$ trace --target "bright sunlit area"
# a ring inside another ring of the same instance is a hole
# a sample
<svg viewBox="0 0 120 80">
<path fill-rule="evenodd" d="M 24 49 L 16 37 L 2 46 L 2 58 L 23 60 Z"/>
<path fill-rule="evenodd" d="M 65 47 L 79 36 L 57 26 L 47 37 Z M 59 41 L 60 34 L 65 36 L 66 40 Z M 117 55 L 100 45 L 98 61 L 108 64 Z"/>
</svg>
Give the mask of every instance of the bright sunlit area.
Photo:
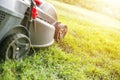
<svg viewBox="0 0 120 80">
<path fill-rule="evenodd" d="M 120 1 L 118 0 L 93 0 L 95 1 L 89 0 L 82 0 L 84 1 L 80 0 L 79 3 L 80 1 L 80 5 L 82 5 L 84 7 L 88 8 L 89 10 L 89 8 L 96 11 L 106 14 L 113 16 L 117 18 L 119 18 L 120 16 L 119 12 L 120 14 Z"/>
</svg>

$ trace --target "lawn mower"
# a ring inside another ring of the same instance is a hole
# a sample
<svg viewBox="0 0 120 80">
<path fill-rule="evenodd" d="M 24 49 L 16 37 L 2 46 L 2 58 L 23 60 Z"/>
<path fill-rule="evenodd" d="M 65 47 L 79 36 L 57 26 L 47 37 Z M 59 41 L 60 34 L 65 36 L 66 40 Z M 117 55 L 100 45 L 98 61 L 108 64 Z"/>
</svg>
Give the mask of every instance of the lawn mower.
<svg viewBox="0 0 120 80">
<path fill-rule="evenodd" d="M 67 32 L 67 27 L 66 25 L 62 23 L 57 21 L 57 14 L 55 9 L 53 5 L 43 0 L 0 0 L 0 55 L 1 59 L 5 59 L 9 60 L 10 59 L 19 60 L 24 58 L 29 52 L 32 46 L 34 48 L 47 47 L 53 44 L 55 39 L 56 42 L 58 42 L 62 39 L 63 39 Z"/>
</svg>

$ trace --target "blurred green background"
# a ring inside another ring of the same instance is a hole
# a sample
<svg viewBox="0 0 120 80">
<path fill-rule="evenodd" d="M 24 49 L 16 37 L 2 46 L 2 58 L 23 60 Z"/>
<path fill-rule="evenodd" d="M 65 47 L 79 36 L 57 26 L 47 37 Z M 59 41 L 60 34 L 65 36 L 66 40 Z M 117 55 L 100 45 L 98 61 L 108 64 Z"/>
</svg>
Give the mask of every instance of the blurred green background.
<svg viewBox="0 0 120 80">
<path fill-rule="evenodd" d="M 80 6 L 86 8 L 90 10 L 92 10 L 108 15 L 114 17 L 118 19 L 120 19 L 120 0 L 59 0 L 66 3 L 73 4 L 77 6 Z"/>
</svg>

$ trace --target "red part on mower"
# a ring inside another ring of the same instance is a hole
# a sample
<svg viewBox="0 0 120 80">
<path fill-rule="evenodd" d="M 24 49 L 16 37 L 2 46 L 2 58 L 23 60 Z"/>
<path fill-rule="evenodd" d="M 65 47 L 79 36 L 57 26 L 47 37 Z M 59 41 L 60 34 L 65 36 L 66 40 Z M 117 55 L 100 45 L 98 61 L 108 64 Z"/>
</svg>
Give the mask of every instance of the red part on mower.
<svg viewBox="0 0 120 80">
<path fill-rule="evenodd" d="M 38 11 L 34 6 L 32 9 L 32 18 L 35 19 L 38 17 Z"/>
<path fill-rule="evenodd" d="M 34 0 L 36 4 L 37 5 L 41 5 L 43 3 L 39 0 Z"/>
</svg>

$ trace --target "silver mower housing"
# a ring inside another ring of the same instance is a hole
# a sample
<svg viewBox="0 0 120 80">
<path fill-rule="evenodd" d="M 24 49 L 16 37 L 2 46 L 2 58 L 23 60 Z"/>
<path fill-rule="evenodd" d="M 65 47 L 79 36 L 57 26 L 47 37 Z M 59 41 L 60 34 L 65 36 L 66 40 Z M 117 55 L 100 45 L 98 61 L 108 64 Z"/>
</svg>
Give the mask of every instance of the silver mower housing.
<svg viewBox="0 0 120 80">
<path fill-rule="evenodd" d="M 15 59 L 23 57 L 23 55 L 29 52 L 30 47 L 47 47 L 53 44 L 54 40 L 58 41 L 64 37 L 66 33 L 67 29 L 66 25 L 64 25 L 58 22 L 57 19 L 57 14 L 55 9 L 54 6 L 49 3 L 43 1 L 41 5 L 34 5 L 34 7 L 36 7 L 38 11 L 38 16 L 37 18 L 32 20 L 32 15 L 31 17 L 32 11 L 31 7 L 33 7 L 31 3 L 33 2 L 30 2 L 35 0 L 0 0 L 0 50 L 1 50 L 0 53 L 2 53 L 1 51 L 2 51 L 6 54 L 2 54 L 8 59 L 12 58 L 11 57 Z"/>
<path fill-rule="evenodd" d="M 46 47 L 52 45 L 54 41 L 55 28 L 53 24 L 57 21 L 57 16 L 55 8 L 50 4 L 46 2 L 43 2 L 41 5 L 37 6 L 38 14 L 38 16 L 36 20 L 35 21 L 35 25 L 36 23 L 35 28 L 32 26 L 30 28 L 30 35 L 31 43 L 32 45 L 30 46 L 35 47 Z"/>
<path fill-rule="evenodd" d="M 29 52 L 30 46 L 30 40 L 28 35 L 24 34 L 25 33 L 29 34 L 28 33 L 24 26 L 20 25 L 20 24 L 24 17 L 24 14 L 26 10 L 29 6 L 29 4 L 25 1 L 27 0 L 0 0 L 0 51 L 1 55 L 0 56 L 1 58 L 10 59 L 21 59 Z"/>
<path fill-rule="evenodd" d="M 55 39 L 57 42 L 60 40 L 64 37 L 67 31 L 66 29 L 67 29 L 66 25 L 60 25 L 61 24 L 63 23 L 60 23 L 57 21 L 57 14 L 54 6 L 47 2 L 43 1 L 41 5 L 37 5 L 36 7 L 38 11 L 38 16 L 36 20 L 34 21 L 36 22 L 35 25 L 36 23 L 35 27 L 31 26 L 30 29 L 30 36 L 32 47 L 46 47 L 52 45 Z M 59 23 L 59 25 L 57 24 Z M 62 32 L 64 33 L 61 33 Z"/>
<path fill-rule="evenodd" d="M 24 17 L 24 14 L 28 6 L 28 4 L 23 0 L 0 0 L 0 41 L 6 36 L 7 32 L 11 30 L 19 25 L 20 25 L 21 22 Z"/>
</svg>

